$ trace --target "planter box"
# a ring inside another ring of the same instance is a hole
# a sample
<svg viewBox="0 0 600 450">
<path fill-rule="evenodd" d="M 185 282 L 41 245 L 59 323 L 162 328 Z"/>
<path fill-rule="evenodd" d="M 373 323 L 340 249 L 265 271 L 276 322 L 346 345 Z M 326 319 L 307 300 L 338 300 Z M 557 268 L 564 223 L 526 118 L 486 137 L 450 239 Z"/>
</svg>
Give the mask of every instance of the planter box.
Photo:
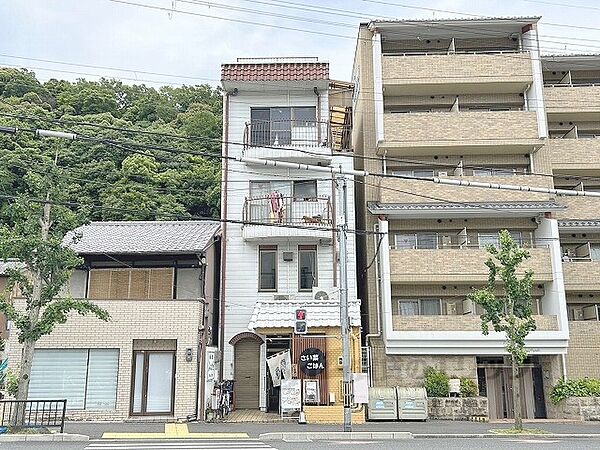
<svg viewBox="0 0 600 450">
<path fill-rule="evenodd" d="M 488 401 L 487 397 L 432 397 L 428 399 L 429 419 L 452 420 L 470 420 L 475 417 L 488 417 Z"/>
</svg>

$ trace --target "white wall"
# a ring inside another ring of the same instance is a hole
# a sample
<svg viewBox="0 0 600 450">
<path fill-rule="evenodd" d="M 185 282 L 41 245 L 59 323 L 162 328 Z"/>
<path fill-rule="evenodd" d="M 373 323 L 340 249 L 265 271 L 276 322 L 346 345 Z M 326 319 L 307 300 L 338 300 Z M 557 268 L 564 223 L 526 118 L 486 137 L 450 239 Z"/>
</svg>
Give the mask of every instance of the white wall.
<svg viewBox="0 0 600 450">
<path fill-rule="evenodd" d="M 322 240 L 310 237 L 310 233 L 302 233 L 304 237 L 289 237 L 248 242 L 242 239 L 242 225 L 228 224 L 226 251 L 224 302 L 225 306 L 225 323 L 221 324 L 224 333 L 223 378 L 233 378 L 233 347 L 228 343 L 231 338 L 241 332 L 248 331 L 248 325 L 256 301 L 261 298 L 268 299 L 273 298 L 273 293 L 258 293 L 258 245 L 263 244 L 278 244 L 278 294 L 291 294 L 296 298 L 310 300 L 312 293 L 298 292 L 298 261 L 297 252 L 298 244 L 316 244 L 318 249 L 318 285 L 325 288 L 333 287 L 333 253 L 330 239 Z M 300 180 L 317 179 L 318 195 L 332 195 L 332 180 L 323 173 L 306 171 L 298 173 L 287 169 L 257 167 L 234 161 L 229 161 L 227 219 L 243 220 L 242 212 L 245 197 L 249 196 L 249 180 Z M 245 123 L 250 121 L 250 108 L 264 106 L 316 106 L 317 100 L 312 88 L 301 91 L 263 92 L 245 92 L 241 87 L 238 96 L 230 96 L 229 142 L 243 143 Z M 355 243 L 354 234 L 350 232 L 348 242 L 348 270 L 350 298 L 356 298 L 356 282 Z M 354 231 L 354 185 L 351 179 L 348 185 L 348 206 L 349 228 Z M 332 165 L 352 168 L 352 158 L 334 155 Z M 321 120 L 329 120 L 329 109 L 327 94 L 321 95 Z M 229 145 L 229 155 L 241 155 L 242 145 Z M 291 251 L 295 254 L 292 262 L 283 262 L 282 251 Z M 337 195 L 337 213 L 341 213 L 341 198 Z"/>
</svg>

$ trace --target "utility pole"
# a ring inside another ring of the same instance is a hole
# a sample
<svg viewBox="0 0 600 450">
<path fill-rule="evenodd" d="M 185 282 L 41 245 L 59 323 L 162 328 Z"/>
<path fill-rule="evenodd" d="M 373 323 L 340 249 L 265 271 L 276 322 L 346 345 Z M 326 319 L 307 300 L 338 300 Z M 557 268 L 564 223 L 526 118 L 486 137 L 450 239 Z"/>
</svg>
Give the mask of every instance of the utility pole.
<svg viewBox="0 0 600 450">
<path fill-rule="evenodd" d="M 348 220 L 347 197 L 347 181 L 345 177 L 341 177 L 340 181 L 342 193 L 341 194 L 343 218 L 338 227 L 340 253 L 339 251 L 340 259 L 339 263 L 340 271 L 340 320 L 342 343 L 343 383 L 344 421 L 343 432 L 352 432 L 352 426 L 351 407 L 353 402 L 351 372 L 350 330 L 350 326 L 348 302 L 348 284 L 347 261 L 347 240 Z"/>
</svg>

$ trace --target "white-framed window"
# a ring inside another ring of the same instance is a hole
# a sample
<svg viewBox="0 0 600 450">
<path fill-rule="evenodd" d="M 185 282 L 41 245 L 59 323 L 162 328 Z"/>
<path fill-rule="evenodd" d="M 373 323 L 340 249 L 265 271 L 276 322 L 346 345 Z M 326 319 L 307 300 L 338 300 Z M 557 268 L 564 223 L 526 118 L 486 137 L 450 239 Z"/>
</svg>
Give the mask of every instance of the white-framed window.
<svg viewBox="0 0 600 450">
<path fill-rule="evenodd" d="M 438 249 L 438 234 L 433 232 L 421 232 L 419 233 L 395 234 L 395 249 Z"/>
<path fill-rule="evenodd" d="M 67 399 L 67 409 L 104 410 L 116 410 L 117 381 L 119 361 L 119 349 L 35 349 L 28 395 L 29 400 L 60 399 Z"/>
<path fill-rule="evenodd" d="M 500 232 L 478 232 L 478 243 L 480 248 L 485 248 L 490 245 L 499 248 L 500 244 Z M 523 245 L 523 239 L 521 231 L 509 231 L 509 233 L 515 242 L 519 245 Z"/>
</svg>

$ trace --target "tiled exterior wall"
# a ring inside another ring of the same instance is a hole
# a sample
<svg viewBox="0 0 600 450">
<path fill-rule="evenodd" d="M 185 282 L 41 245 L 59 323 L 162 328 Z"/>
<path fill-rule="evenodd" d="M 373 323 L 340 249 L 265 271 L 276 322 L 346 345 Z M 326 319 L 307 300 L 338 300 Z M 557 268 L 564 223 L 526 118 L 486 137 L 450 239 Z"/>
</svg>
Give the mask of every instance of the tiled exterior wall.
<svg viewBox="0 0 600 450">
<path fill-rule="evenodd" d="M 435 184 L 426 181 L 386 178 L 381 181 L 381 203 L 424 203 L 440 201 L 435 199 L 463 202 L 526 201 L 550 201 L 550 194 L 485 188 L 454 186 Z M 463 179 L 467 181 L 521 185 L 552 188 L 552 179 L 548 177 L 531 175 L 527 176 L 453 177 L 447 177 L 451 179 Z M 407 192 L 398 192 L 398 190 Z"/>
<path fill-rule="evenodd" d="M 403 141 L 423 144 L 432 141 L 453 142 L 457 145 L 471 141 L 490 141 L 495 144 L 500 144 L 504 141 L 508 144 L 516 139 L 538 139 L 538 130 L 535 112 L 524 111 L 482 112 L 465 111 L 456 113 L 450 112 L 398 114 L 384 113 L 384 137 L 387 142 L 394 142 Z"/>
<path fill-rule="evenodd" d="M 584 86 L 570 87 L 563 86 L 559 87 L 544 87 L 544 100 L 547 114 L 558 113 L 600 112 L 600 86 Z"/>
<path fill-rule="evenodd" d="M 563 270 L 565 282 L 565 289 L 568 291 L 600 291 L 600 261 L 579 261 L 575 262 L 563 262 Z"/>
<path fill-rule="evenodd" d="M 453 282 L 483 282 L 487 280 L 488 270 L 485 261 L 490 257 L 485 249 L 440 249 L 436 250 L 390 250 L 391 280 L 396 283 L 402 283 Z M 550 255 L 549 250 L 545 248 L 530 249 L 531 257 L 522 264 L 521 273 L 528 269 L 534 270 L 534 281 L 552 281 L 552 275 Z"/>
<path fill-rule="evenodd" d="M 560 204 L 567 206 L 567 209 L 556 212 L 556 219 L 572 219 L 577 220 L 594 219 L 598 219 L 600 215 L 598 211 L 598 198 L 586 197 L 571 197 L 562 196 L 557 199 Z"/>
<path fill-rule="evenodd" d="M 600 378 L 600 322 L 596 321 L 569 321 L 570 336 L 570 340 L 567 358 L 567 374 L 569 378 L 576 378 L 587 377 Z"/>
<path fill-rule="evenodd" d="M 111 316 L 110 322 L 103 322 L 91 316 L 80 316 L 74 313 L 65 324 L 58 325 L 51 334 L 40 339 L 35 348 L 60 349 L 80 349 L 84 348 L 119 349 L 119 363 L 116 410 L 112 411 L 93 411 L 77 410 L 69 411 L 69 417 L 77 419 L 94 420 L 119 420 L 129 418 L 131 386 L 133 345 L 133 339 L 177 340 L 175 379 L 175 395 L 174 418 L 182 418 L 195 413 L 196 404 L 198 343 L 199 328 L 202 320 L 202 305 L 199 301 L 176 300 L 98 300 L 94 303 L 107 310 Z M 12 333 L 9 340 L 9 360 L 14 370 L 20 361 L 21 349 L 16 333 Z M 185 350 L 192 347 L 193 357 L 191 362 L 185 361 Z"/>
<path fill-rule="evenodd" d="M 390 233 L 392 234 L 397 231 L 406 230 L 452 230 L 465 228 L 475 230 L 494 230 L 503 229 L 528 230 L 532 231 L 536 229 L 537 225 L 535 221 L 528 218 L 522 218 L 509 217 L 501 219 L 501 221 L 496 218 L 471 218 L 465 219 L 461 218 L 449 219 L 421 219 L 389 220 Z"/>
<path fill-rule="evenodd" d="M 546 143 L 545 148 L 549 151 L 553 169 L 570 169 L 575 170 L 588 169 L 600 169 L 600 139 L 549 139 Z"/>
<path fill-rule="evenodd" d="M 438 316 L 405 316 L 395 315 L 393 318 L 393 329 L 399 331 L 481 331 L 481 320 L 479 316 L 475 315 L 447 316 L 442 315 Z M 542 331 L 559 331 L 557 317 L 552 315 L 543 315 L 541 316 L 535 316 L 537 330 Z"/>
<path fill-rule="evenodd" d="M 485 103 L 490 104 L 498 104 L 517 105 L 522 106 L 524 101 L 523 97 L 517 94 L 492 93 L 494 94 L 462 94 L 458 95 L 448 94 L 424 95 L 393 95 L 385 96 L 385 106 L 400 105 L 413 105 L 417 106 L 430 105 L 441 105 L 452 106 L 458 96 L 459 109 L 463 106 Z"/>
<path fill-rule="evenodd" d="M 528 52 L 509 54 L 463 54 L 414 56 L 383 56 L 382 60 L 384 84 L 405 84 L 434 83 L 450 85 L 454 82 L 481 82 L 485 83 L 494 82 L 532 82 L 532 66 Z"/>
</svg>

